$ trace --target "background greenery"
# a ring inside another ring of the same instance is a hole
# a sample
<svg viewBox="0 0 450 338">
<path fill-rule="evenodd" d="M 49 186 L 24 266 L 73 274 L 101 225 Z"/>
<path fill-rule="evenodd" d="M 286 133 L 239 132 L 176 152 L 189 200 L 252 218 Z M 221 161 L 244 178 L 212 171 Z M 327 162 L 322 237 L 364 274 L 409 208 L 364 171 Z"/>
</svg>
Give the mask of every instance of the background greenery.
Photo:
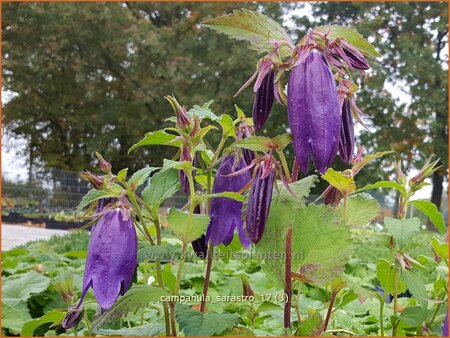
<svg viewBox="0 0 450 338">
<path fill-rule="evenodd" d="M 39 166 L 70 170 L 90 169 L 94 162 L 94 151 L 100 151 L 117 167 L 129 167 L 131 172 L 142 166 L 160 164 L 164 156 L 171 156 L 166 148 L 139 149 L 130 157 L 126 152 L 146 131 L 159 129 L 171 111 L 162 96 L 172 93 L 187 107 L 215 98 L 214 111 L 231 113 L 235 102 L 249 114 L 252 104 L 252 93 L 250 89 L 234 99 L 233 94 L 253 72 L 258 55 L 244 47 L 245 42 L 237 42 L 200 27 L 199 22 L 241 8 L 256 9 L 282 23 L 296 40 L 309 26 L 320 24 L 337 24 L 355 27 L 379 49 L 383 57 L 371 63 L 373 70 L 367 79 L 360 79 L 362 90 L 358 98 L 359 104 L 368 117 L 369 131 L 362 130 L 360 142 L 371 151 L 393 149 L 399 153 L 382 163 L 388 167 L 400 153 L 405 165 L 420 166 L 428 156 L 440 157 L 444 168 L 433 176 L 433 202 L 440 207 L 447 164 L 447 113 L 448 109 L 447 76 L 448 9 L 445 3 L 286 3 L 3 3 L 2 37 L 3 57 L 3 89 L 14 93 L 14 98 L 3 107 L 3 122 L 7 136 L 27 139 L 26 154 L 31 173 Z M 286 130 L 286 110 L 277 105 L 264 133 L 275 134 Z M 358 178 L 365 182 L 386 176 L 380 160 Z M 393 98 L 386 89 L 386 83 L 394 84 L 406 99 Z M 304 6 L 311 6 L 312 17 L 298 16 L 296 10 Z"/>
</svg>

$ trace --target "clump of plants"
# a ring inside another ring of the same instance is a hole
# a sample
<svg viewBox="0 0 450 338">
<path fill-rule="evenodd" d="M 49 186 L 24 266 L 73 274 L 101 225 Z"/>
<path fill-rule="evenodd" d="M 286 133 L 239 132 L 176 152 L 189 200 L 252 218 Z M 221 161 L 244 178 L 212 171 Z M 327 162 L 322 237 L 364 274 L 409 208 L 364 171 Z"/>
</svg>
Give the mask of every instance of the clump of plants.
<svg viewBox="0 0 450 338">
<path fill-rule="evenodd" d="M 168 120 L 173 126 L 149 132 L 130 149 L 130 153 L 140 147 L 157 145 L 177 148 L 176 156 L 164 160 L 162 167 L 146 167 L 128 176 L 127 168 L 116 170 L 98 153 L 102 176 L 86 172 L 83 176 L 94 187 L 84 197 L 77 210 L 79 214 L 94 211 L 81 295 L 73 301 L 60 325 L 68 332 L 88 334 L 159 335 L 174 336 L 281 334 L 301 336 L 324 335 L 441 335 L 447 306 L 448 247 L 444 237 L 446 230 L 442 216 L 432 202 L 414 199 L 414 194 L 427 184 L 424 180 L 438 169 L 436 161 L 428 161 L 416 176 L 408 179 L 398 164 L 395 181 L 379 181 L 359 188 L 354 178 L 370 162 L 391 152 L 370 154 L 355 145 L 354 123 L 364 124 L 361 110 L 357 105 L 358 87 L 351 76 L 356 72 L 364 77 L 370 68 L 369 60 L 380 56 L 373 46 L 352 28 L 329 26 L 313 27 L 295 44 L 279 24 L 259 13 L 243 10 L 205 22 L 204 26 L 236 39 L 248 41 L 250 48 L 262 54 L 254 74 L 237 93 L 252 85 L 255 97 L 251 118 L 236 106 L 234 112 L 218 115 L 213 109 L 213 101 L 187 109 L 172 95 L 165 97 L 174 114 Z M 356 279 L 349 268 L 357 233 L 379 216 L 380 204 L 366 192 L 372 189 L 396 189 L 400 195 L 398 217 L 384 219 L 384 233 L 373 232 L 387 253 L 373 266 L 375 280 Z M 408 245 L 418 233 L 422 225 L 418 218 L 406 218 L 406 209 L 412 205 L 426 215 L 439 231 L 428 244 L 433 255 L 414 256 L 408 252 Z M 243 283 L 238 293 L 229 292 L 234 298 L 224 297 L 212 272 L 214 265 L 219 265 L 233 276 L 233 258 L 236 253 L 254 263 L 238 276 Z M 286 107 L 289 131 L 273 137 L 260 136 L 275 103 Z M 199 275 L 201 287 L 194 289 L 185 288 L 186 275 L 192 273 L 184 266 L 195 260 L 205 260 Z M 164 201 L 180 191 L 186 195 L 187 203 L 181 208 L 171 208 L 164 217 L 159 211 Z M 94 317 L 84 310 L 84 299 L 91 288 L 99 308 Z M 319 200 L 307 203 L 308 196 L 320 179 L 329 184 Z M 140 323 L 117 328 L 119 319 L 143 310 Z M 345 322 L 343 310 L 349 308 L 356 318 L 358 311 L 369 314 L 367 322 Z M 266 290 L 249 277 L 257 270 L 268 283 Z M 331 166 L 338 155 L 348 168 L 340 172 Z M 293 163 L 288 163 L 284 151 L 292 146 L 295 156 Z M 303 292 L 314 298 L 318 303 L 301 304 Z M 213 311 L 217 302 L 224 303 L 221 312 Z M 273 332 L 264 331 L 264 325 L 276 327 Z M 316 169 L 313 175 L 306 176 L 310 167 Z M 213 141 L 217 134 L 221 138 L 217 145 Z M 138 278 L 134 278 L 139 263 Z M 209 292 L 214 283 L 214 295 Z"/>
</svg>

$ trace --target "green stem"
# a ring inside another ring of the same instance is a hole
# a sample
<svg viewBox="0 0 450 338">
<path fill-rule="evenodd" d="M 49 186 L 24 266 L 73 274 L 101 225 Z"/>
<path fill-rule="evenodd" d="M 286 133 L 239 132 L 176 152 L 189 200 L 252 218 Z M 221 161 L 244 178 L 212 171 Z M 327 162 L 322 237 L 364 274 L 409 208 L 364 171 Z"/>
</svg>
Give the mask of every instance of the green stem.
<svg viewBox="0 0 450 338">
<path fill-rule="evenodd" d="M 214 154 L 212 159 L 211 160 L 212 165 L 218 157 L 225 143 L 227 138 L 223 136 L 222 137 L 216 150 Z"/>
<path fill-rule="evenodd" d="M 288 182 L 291 182 L 291 178 L 288 165 L 284 154 L 283 151 L 277 151 L 278 154 L 280 158 L 284 173 L 286 178 Z"/>
<path fill-rule="evenodd" d="M 393 308 L 394 313 L 395 321 L 393 324 L 392 329 L 392 336 L 394 336 L 395 337 L 397 333 L 397 309 L 398 303 L 397 305 L 398 297 L 398 278 L 399 278 L 397 269 L 395 269 L 394 280 L 394 291 L 393 298 L 394 296 L 393 304 L 394 310 Z"/>
<path fill-rule="evenodd" d="M 179 292 L 183 271 L 187 249 L 187 244 L 185 243 L 183 243 L 181 253 L 180 263 L 178 269 L 176 279 L 176 285 L 174 294 L 178 296 Z"/>
<path fill-rule="evenodd" d="M 382 300 L 380 300 L 380 317 L 379 322 L 380 320 L 380 335 L 383 336 L 385 335 L 384 330 L 384 301 Z M 383 296 L 384 298 L 384 293 Z"/>
<path fill-rule="evenodd" d="M 299 305 L 300 300 L 301 288 L 302 284 L 300 283 L 299 282 L 297 289 L 297 293 L 296 298 L 295 307 L 298 323 L 299 326 L 301 322 L 301 317 Z"/>
<path fill-rule="evenodd" d="M 152 238 L 147 228 L 144 223 L 144 219 L 140 208 L 137 203 L 135 196 L 133 192 L 129 190 L 127 190 L 127 194 L 129 197 L 134 209 L 138 216 L 141 224 L 146 234 L 147 238 L 152 245 L 155 245 L 155 243 Z"/>
</svg>

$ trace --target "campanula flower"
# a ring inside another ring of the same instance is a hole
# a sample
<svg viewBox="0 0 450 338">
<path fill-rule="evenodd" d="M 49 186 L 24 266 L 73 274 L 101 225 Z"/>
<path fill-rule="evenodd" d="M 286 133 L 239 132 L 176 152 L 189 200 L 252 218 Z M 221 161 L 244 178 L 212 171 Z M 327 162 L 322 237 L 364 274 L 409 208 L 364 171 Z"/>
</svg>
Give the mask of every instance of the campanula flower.
<svg viewBox="0 0 450 338">
<path fill-rule="evenodd" d="M 351 109 L 351 104 L 349 99 L 344 99 L 342 107 L 341 122 L 340 134 L 339 145 L 339 154 L 343 161 L 350 164 L 352 160 L 354 152 L 354 143 L 355 139 L 354 134 L 354 127 Z"/>
<path fill-rule="evenodd" d="M 97 302 L 101 308 L 106 309 L 110 308 L 115 302 L 119 295 L 123 295 L 127 291 L 131 284 L 137 262 L 137 238 L 135 228 L 131 219 L 121 209 L 117 208 L 105 213 L 92 230 L 89 244 L 82 289 L 82 296 L 78 306 L 80 306 L 89 288 L 92 287 Z"/>
<path fill-rule="evenodd" d="M 322 54 L 316 50 L 311 50 L 302 62 L 298 63 L 291 72 L 288 83 L 288 111 L 289 123 L 293 140 L 295 156 L 301 170 L 306 174 L 308 169 L 308 159 L 312 156 L 316 168 L 322 173 L 332 164 L 338 150 L 340 131 L 340 110 L 336 84 L 330 68 Z"/>
<path fill-rule="evenodd" d="M 254 243 L 258 243 L 262 237 L 270 209 L 272 194 L 276 173 L 274 164 L 270 158 L 268 158 L 255 169 L 255 177 L 251 186 L 247 203 L 246 214 L 246 230 L 250 240 Z"/>
<path fill-rule="evenodd" d="M 271 111 L 274 101 L 274 86 L 273 82 L 275 73 L 273 70 L 269 70 L 269 71 L 262 80 L 261 84 L 256 92 L 255 98 L 253 106 L 253 110 L 252 115 L 254 123 L 254 127 L 256 132 L 260 131 L 263 127 Z"/>
<path fill-rule="evenodd" d="M 210 242 L 214 247 L 222 243 L 228 245 L 232 240 L 236 227 L 241 243 L 247 248 L 250 242 L 245 233 L 243 228 L 242 211 L 243 203 L 233 199 L 219 197 L 221 198 L 213 198 L 211 203 L 210 222 L 206 234 L 206 241 Z M 233 192 L 238 192 L 247 185 L 251 178 L 251 174 L 247 171 L 232 177 L 228 176 L 246 167 L 245 160 L 238 159 L 233 155 L 227 155 L 222 160 L 217 171 L 212 189 L 212 193 Z"/>
</svg>

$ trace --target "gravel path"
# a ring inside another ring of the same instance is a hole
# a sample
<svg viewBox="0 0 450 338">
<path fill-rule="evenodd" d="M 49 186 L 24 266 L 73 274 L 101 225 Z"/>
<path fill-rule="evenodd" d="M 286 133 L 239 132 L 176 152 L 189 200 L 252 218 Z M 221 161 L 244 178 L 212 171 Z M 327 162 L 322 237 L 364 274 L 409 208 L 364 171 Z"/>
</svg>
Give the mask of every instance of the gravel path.
<svg viewBox="0 0 450 338">
<path fill-rule="evenodd" d="M 1 224 L 1 250 L 5 251 L 34 240 L 45 240 L 49 238 L 54 235 L 63 235 L 69 232 L 68 231 L 62 230 L 56 230 L 16 225 L 6 224 Z"/>
</svg>

